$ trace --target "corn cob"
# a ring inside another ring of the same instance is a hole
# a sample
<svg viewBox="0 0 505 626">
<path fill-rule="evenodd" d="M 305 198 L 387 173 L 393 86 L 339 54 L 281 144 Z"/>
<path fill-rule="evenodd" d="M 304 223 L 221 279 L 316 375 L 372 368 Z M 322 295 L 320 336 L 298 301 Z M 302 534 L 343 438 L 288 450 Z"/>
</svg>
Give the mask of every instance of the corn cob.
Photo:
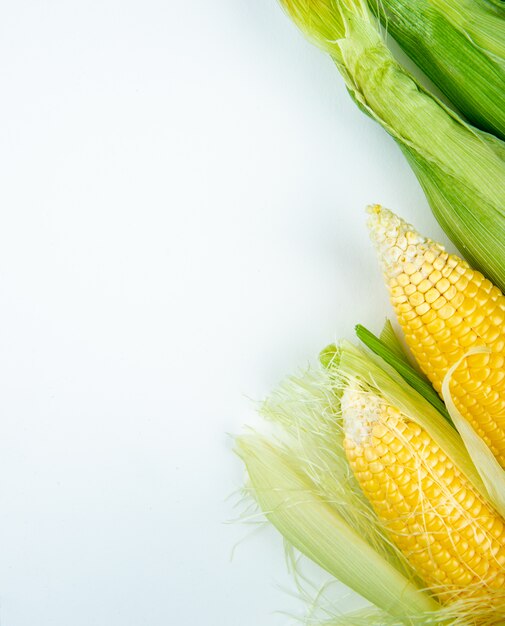
<svg viewBox="0 0 505 626">
<path fill-rule="evenodd" d="M 378 250 L 392 303 L 408 344 L 421 368 L 439 393 L 445 376 L 450 368 L 467 354 L 471 347 L 484 346 L 490 349 L 490 353 L 471 355 L 464 359 L 453 375 L 450 387 L 455 406 L 489 447 L 501 465 L 505 468 L 505 298 L 499 289 L 455 255 L 447 253 L 442 245 L 422 236 L 410 225 L 386 209 L 376 206 L 370 209 L 369 225 L 372 239 Z"/>
<path fill-rule="evenodd" d="M 503 520 L 480 495 L 423 428 L 405 417 L 398 410 L 370 390 L 364 390 L 354 381 L 347 386 L 342 398 L 342 412 L 345 436 L 344 445 L 349 463 L 362 489 L 394 542 L 401 550 L 414 569 L 443 603 L 449 603 L 462 598 L 499 598 L 505 582 L 505 525 Z"/>
</svg>

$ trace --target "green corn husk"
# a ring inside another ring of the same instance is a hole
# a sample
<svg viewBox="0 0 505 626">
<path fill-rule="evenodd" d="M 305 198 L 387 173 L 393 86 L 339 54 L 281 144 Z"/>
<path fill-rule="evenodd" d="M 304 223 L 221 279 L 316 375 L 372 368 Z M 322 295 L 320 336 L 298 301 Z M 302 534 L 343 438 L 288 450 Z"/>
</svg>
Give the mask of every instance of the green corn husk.
<svg viewBox="0 0 505 626">
<path fill-rule="evenodd" d="M 371 350 L 397 371 L 407 383 L 417 391 L 437 409 L 440 414 L 450 421 L 450 416 L 444 404 L 426 377 L 414 369 L 403 356 L 401 356 L 396 352 L 384 341 L 378 338 L 366 328 L 361 325 L 357 325 L 355 329 L 357 337 Z"/>
<path fill-rule="evenodd" d="M 472 266 L 484 273 L 504 292 L 505 285 L 505 144 L 496 138 L 470 126 L 424 89 L 396 61 L 383 41 L 378 25 L 364 0 L 280 0 L 287 12 L 306 35 L 330 54 L 344 78 L 350 94 L 361 109 L 382 125 L 397 142 L 406 156 L 426 194 L 433 212 L 443 228 Z"/>
<path fill-rule="evenodd" d="M 401 552 L 392 544 L 359 487 L 348 465 L 343 446 L 343 434 L 339 409 L 339 394 L 347 383 L 357 380 L 373 393 L 380 395 L 426 429 L 479 492 L 489 500 L 488 494 L 458 434 L 426 400 L 406 384 L 396 372 L 375 356 L 344 342 L 338 347 L 331 345 L 320 354 L 323 367 L 287 381 L 265 404 L 263 414 L 272 425 L 266 435 L 253 431 L 236 439 L 236 450 L 246 467 L 249 481 L 247 491 L 256 501 L 268 519 L 291 545 L 372 603 L 370 607 L 343 616 L 336 606 L 331 619 L 321 620 L 320 626 L 380 626 L 432 626 L 445 624 L 463 626 L 495 624 L 496 615 L 505 620 L 505 602 L 496 609 L 484 599 L 460 601 L 441 607 L 411 569 Z"/>
<path fill-rule="evenodd" d="M 474 125 L 505 139 L 505 8 L 499 9 L 485 0 L 369 0 L 370 9 L 380 18 L 383 25 L 415 62 L 465 116 Z"/>
</svg>

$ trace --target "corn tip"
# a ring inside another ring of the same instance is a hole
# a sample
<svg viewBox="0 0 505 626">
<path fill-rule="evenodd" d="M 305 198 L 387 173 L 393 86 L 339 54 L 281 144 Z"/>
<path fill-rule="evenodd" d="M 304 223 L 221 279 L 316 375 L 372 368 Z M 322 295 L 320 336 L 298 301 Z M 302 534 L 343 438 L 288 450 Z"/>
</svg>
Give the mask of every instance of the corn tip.
<svg viewBox="0 0 505 626">
<path fill-rule="evenodd" d="M 369 216 L 367 223 L 371 239 L 377 250 L 386 278 L 396 277 L 409 265 L 416 266 L 420 263 L 425 251 L 435 247 L 439 252 L 444 250 L 443 246 L 421 235 L 413 226 L 391 211 L 377 204 L 367 208 Z"/>
</svg>

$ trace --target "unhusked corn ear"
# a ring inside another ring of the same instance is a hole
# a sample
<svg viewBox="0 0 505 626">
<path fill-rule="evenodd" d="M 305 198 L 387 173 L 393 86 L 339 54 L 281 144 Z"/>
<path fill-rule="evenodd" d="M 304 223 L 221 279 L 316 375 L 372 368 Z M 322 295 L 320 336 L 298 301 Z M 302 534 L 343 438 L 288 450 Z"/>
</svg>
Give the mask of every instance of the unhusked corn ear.
<svg viewBox="0 0 505 626">
<path fill-rule="evenodd" d="M 487 444 L 501 465 L 505 468 L 505 297 L 498 288 L 462 259 L 445 251 L 442 245 L 422 236 L 410 225 L 388 210 L 376 205 L 370 208 L 369 225 L 372 239 L 378 250 L 391 300 L 407 342 L 421 368 L 439 393 L 447 371 L 474 347 L 484 346 L 490 349 L 490 353 L 469 355 L 455 371 L 450 386 L 451 394 L 458 410 Z"/>
<path fill-rule="evenodd" d="M 453 242 L 463 251 L 474 267 L 479 268 L 505 292 L 505 142 L 470 126 L 423 88 L 393 57 L 384 38 L 387 28 L 382 32 L 369 11 L 366 0 L 280 0 L 287 12 L 306 35 L 330 55 L 344 78 L 350 94 L 361 110 L 377 121 L 397 142 L 422 186 L 434 215 Z M 471 39 L 480 26 L 465 30 L 463 39 Z M 429 4 L 448 5 L 450 0 L 429 0 Z M 368 0 L 381 13 L 384 7 L 381 2 Z M 461 15 L 454 7 L 458 0 L 451 0 L 452 12 Z M 474 0 L 481 4 L 489 0 Z M 498 20 L 502 32 L 503 20 Z M 418 23 L 420 30 L 426 25 Z"/>
<path fill-rule="evenodd" d="M 505 583 L 505 521 L 491 508 L 423 428 L 403 416 L 400 412 L 372 392 L 360 389 L 356 383 L 350 383 L 342 396 L 342 412 L 345 435 L 344 446 L 349 463 L 363 491 L 394 542 L 403 553 L 416 572 L 434 592 L 443 604 L 463 598 L 497 598 Z"/>
</svg>

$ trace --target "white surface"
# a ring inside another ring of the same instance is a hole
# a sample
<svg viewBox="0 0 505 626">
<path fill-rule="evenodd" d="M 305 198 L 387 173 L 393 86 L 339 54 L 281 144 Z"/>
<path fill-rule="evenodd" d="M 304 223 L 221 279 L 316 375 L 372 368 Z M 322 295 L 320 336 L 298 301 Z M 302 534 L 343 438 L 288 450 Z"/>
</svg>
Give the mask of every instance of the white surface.
<svg viewBox="0 0 505 626">
<path fill-rule="evenodd" d="M 154 0 L 26 1 L 5 3 L 0 12 L 1 127 L 0 338 L 0 626 L 277 626 L 290 621 L 275 609 L 296 610 L 301 606 L 278 587 L 294 589 L 284 564 L 281 542 L 273 530 L 260 531 L 239 545 L 231 562 L 232 547 L 249 530 L 224 523 L 235 515 L 228 497 L 241 484 L 242 472 L 226 432 L 237 432 L 255 411 L 250 398 L 261 399 L 280 379 L 314 359 L 322 346 L 339 336 L 351 337 L 356 321 L 378 330 L 389 309 L 365 226 L 364 204 L 381 201 L 436 237 L 441 237 L 418 185 L 393 141 L 353 106 L 331 61 L 304 41 L 273 0 Z"/>
</svg>

